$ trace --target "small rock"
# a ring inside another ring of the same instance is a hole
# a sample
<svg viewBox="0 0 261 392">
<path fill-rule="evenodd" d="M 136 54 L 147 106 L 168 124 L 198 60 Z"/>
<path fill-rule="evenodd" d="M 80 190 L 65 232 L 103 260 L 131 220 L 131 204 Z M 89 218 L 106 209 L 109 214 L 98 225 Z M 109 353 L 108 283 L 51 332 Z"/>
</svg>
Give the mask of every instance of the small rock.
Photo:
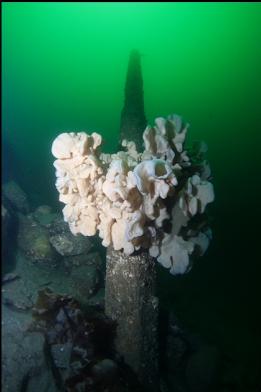
<svg viewBox="0 0 261 392">
<path fill-rule="evenodd" d="M 30 209 L 29 204 L 27 197 L 25 193 L 16 182 L 12 181 L 10 181 L 3 185 L 3 194 L 9 201 L 14 209 L 20 212 L 24 213 L 28 213 Z"/>
</svg>

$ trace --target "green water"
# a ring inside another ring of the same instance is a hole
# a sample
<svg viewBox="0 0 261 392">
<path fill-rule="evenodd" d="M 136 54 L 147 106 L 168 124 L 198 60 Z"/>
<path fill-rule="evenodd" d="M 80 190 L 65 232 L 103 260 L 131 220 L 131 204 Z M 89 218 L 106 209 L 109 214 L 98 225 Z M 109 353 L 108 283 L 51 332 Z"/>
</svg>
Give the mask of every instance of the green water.
<svg viewBox="0 0 261 392">
<path fill-rule="evenodd" d="M 259 226 L 258 212 L 260 208 L 261 54 L 261 3 L 256 3 L 22 3 L 3 2 L 2 70 L 4 178 L 15 177 L 36 205 L 49 204 L 62 208 L 57 201 L 51 144 L 56 135 L 63 131 L 98 131 L 105 139 L 104 151 L 114 151 L 117 142 L 128 56 L 132 48 L 138 48 L 142 54 L 146 117 L 151 124 L 156 116 L 164 116 L 174 112 L 183 116 L 191 124 L 189 140 L 204 139 L 209 147 L 208 155 L 212 168 L 216 193 L 216 201 L 210 210 L 213 217 L 214 238 L 207 255 L 198 262 L 189 274 L 175 279 L 165 271 L 159 270 L 159 290 L 164 307 L 174 309 L 184 324 L 207 341 L 216 345 L 234 360 L 235 381 L 239 390 L 252 391 L 259 381 L 258 355 L 261 349 L 259 316 L 260 300 L 260 270 L 257 250 Z"/>
</svg>

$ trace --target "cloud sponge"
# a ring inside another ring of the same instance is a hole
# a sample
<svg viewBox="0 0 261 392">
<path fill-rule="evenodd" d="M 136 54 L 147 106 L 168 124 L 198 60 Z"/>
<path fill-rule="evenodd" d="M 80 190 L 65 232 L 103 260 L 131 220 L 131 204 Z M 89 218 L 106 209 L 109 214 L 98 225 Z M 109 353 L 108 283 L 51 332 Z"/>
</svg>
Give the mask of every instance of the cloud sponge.
<svg viewBox="0 0 261 392">
<path fill-rule="evenodd" d="M 207 145 L 198 143 L 196 147 L 186 151 L 184 147 L 188 126 L 183 124 L 181 117 L 174 115 L 165 118 L 156 118 L 154 127 L 147 126 L 143 134 L 145 150 L 138 154 L 134 141 L 124 140 L 122 144 L 124 150 L 114 154 L 105 154 L 101 152 L 102 136 L 94 132 L 90 136 L 84 132 L 74 133 L 62 133 L 52 143 L 52 153 L 56 159 L 54 163 L 57 178 L 56 187 L 59 193 L 59 200 L 64 203 L 63 214 L 73 234 L 81 233 L 86 236 L 92 236 L 98 232 L 104 246 L 112 245 L 115 250 L 121 250 L 127 255 L 144 248 L 173 274 L 180 274 L 189 271 L 193 255 L 202 255 L 207 249 L 212 232 L 207 225 L 205 212 L 206 206 L 214 200 L 213 184 L 209 181 L 211 171 L 204 157 Z"/>
</svg>

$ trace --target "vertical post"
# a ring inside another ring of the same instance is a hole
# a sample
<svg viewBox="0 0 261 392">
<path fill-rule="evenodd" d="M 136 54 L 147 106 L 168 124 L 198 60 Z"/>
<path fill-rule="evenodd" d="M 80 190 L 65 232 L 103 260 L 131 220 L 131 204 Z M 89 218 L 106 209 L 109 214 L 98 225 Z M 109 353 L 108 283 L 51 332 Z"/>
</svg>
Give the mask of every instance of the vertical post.
<svg viewBox="0 0 261 392">
<path fill-rule="evenodd" d="M 156 277 L 155 262 L 149 255 L 147 251 L 139 252 L 135 255 L 127 256 L 122 252 L 113 250 L 111 246 L 107 251 L 106 279 L 105 292 L 105 311 L 108 316 L 117 321 L 116 349 L 123 357 L 125 361 L 136 373 L 145 390 L 158 391 L 159 380 L 158 373 L 158 300 L 155 296 L 155 287 Z M 143 100 L 142 78 L 139 53 L 133 50 L 130 56 L 125 89 L 125 101 L 121 116 L 121 130 L 120 134 L 121 140 L 125 139 L 134 141 L 140 150 L 142 143 L 142 134 L 146 125 Z"/>
<path fill-rule="evenodd" d="M 151 391 L 157 391 L 158 375 L 158 300 L 155 296 L 155 279 L 156 275 L 155 266 L 155 261 L 149 256 L 148 252 L 143 252 L 138 255 L 130 256 L 126 256 L 121 252 L 108 247 L 107 254 L 107 263 L 105 297 L 105 310 L 107 315 L 117 322 L 116 350 L 123 356 L 126 363 L 135 371 L 144 387 Z"/>
</svg>

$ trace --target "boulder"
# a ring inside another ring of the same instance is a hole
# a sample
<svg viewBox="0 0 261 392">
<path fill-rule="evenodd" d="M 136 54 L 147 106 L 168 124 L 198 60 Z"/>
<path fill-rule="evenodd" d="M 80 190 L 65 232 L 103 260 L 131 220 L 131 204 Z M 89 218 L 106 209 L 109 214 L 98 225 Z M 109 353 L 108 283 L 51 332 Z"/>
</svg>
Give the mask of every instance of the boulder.
<svg viewBox="0 0 261 392">
<path fill-rule="evenodd" d="M 58 259 L 58 255 L 55 250 L 52 246 L 49 240 L 49 235 L 48 230 L 43 227 L 37 222 L 33 218 L 30 214 L 26 216 L 19 214 L 19 221 L 18 244 L 19 248 L 22 249 L 26 256 L 36 263 L 51 265 L 55 265 Z"/>
<path fill-rule="evenodd" d="M 59 218 L 59 214 L 57 213 L 52 212 L 51 206 L 43 205 L 41 206 L 40 206 L 33 212 L 33 216 L 36 221 L 43 226 L 49 228 L 52 223 L 55 219 Z"/>
<path fill-rule="evenodd" d="M 69 228 L 68 223 L 64 222 L 62 218 L 57 218 L 52 224 L 49 230 L 50 236 L 50 241 L 52 245 L 60 255 L 65 256 L 72 256 L 79 255 L 84 253 L 88 253 L 92 246 L 92 244 L 89 238 L 84 236 L 80 234 L 74 235 L 71 232 Z"/>
<path fill-rule="evenodd" d="M 14 209 L 22 213 L 28 213 L 30 209 L 29 204 L 27 197 L 25 193 L 15 181 L 10 181 L 3 185 L 3 194 L 5 198 L 9 201 Z"/>
</svg>

